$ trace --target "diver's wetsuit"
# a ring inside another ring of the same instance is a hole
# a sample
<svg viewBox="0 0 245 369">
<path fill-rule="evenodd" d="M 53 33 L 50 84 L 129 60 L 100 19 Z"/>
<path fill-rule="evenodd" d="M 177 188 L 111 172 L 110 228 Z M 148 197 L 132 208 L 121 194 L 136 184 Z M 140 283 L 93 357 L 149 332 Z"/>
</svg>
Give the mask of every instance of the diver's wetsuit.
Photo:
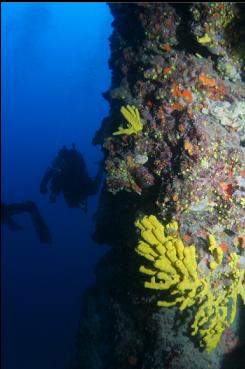
<svg viewBox="0 0 245 369">
<path fill-rule="evenodd" d="M 88 174 L 85 162 L 81 153 L 78 152 L 73 145 L 72 149 L 63 148 L 59 152 L 53 162 L 52 166 L 47 169 L 41 181 L 40 188 L 40 192 L 44 194 L 48 192 L 47 186 L 50 181 L 50 202 L 55 202 L 58 194 L 62 192 L 66 202 L 69 207 L 81 207 L 86 211 L 88 196 L 94 195 L 97 191 L 99 187 L 103 173 L 103 168 L 101 164 L 94 181 L 91 179 Z"/>
<path fill-rule="evenodd" d="M 19 230 L 24 228 L 19 225 L 13 220 L 13 216 L 18 214 L 25 213 L 29 213 L 33 222 L 36 232 L 40 242 L 50 244 L 52 243 L 52 237 L 50 232 L 35 203 L 31 201 L 29 201 L 22 203 L 15 203 L 7 205 L 1 202 L 1 223 L 7 225 L 9 229 L 14 230 Z"/>
</svg>

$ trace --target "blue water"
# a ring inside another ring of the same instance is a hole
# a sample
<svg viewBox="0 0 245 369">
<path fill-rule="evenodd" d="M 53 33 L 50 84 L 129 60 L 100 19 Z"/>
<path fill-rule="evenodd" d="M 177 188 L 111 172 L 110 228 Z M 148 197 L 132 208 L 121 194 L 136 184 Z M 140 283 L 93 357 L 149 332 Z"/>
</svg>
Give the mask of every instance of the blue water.
<svg viewBox="0 0 245 369">
<path fill-rule="evenodd" d="M 4 2 L 2 8 L 2 200 L 7 203 L 31 200 L 36 202 L 52 233 L 54 241 L 52 246 L 42 245 L 38 240 L 28 215 L 17 215 L 14 219 L 25 228 L 17 232 L 11 232 L 3 225 L 2 230 L 2 319 L 3 323 L 2 340 L 2 368 L 7 369 L 67 369 L 75 349 L 74 338 L 79 323 L 83 291 L 94 282 L 93 270 L 97 262 L 106 251 L 108 247 L 94 244 L 90 237 L 94 226 L 93 219 L 99 196 L 89 197 L 89 209 L 87 215 L 79 209 L 69 209 L 60 195 L 56 204 L 50 204 L 47 196 L 39 194 L 39 184 L 43 173 L 61 147 L 65 144 L 69 147 L 74 141 L 78 150 L 82 152 L 87 163 L 89 174 L 94 177 L 102 155 L 100 149 L 90 144 L 94 134 L 110 107 L 100 94 L 109 88 L 111 75 L 108 67 L 109 49 L 108 38 L 111 32 L 111 17 L 108 6 L 104 3 L 10 3 Z"/>
</svg>

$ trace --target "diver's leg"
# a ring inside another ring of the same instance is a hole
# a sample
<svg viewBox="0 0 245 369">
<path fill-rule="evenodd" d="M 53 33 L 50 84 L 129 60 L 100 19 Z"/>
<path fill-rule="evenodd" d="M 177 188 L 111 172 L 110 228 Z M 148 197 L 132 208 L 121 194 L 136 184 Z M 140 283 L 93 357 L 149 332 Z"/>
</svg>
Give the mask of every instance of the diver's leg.
<svg viewBox="0 0 245 369">
<path fill-rule="evenodd" d="M 31 217 L 38 237 L 41 243 L 45 243 L 50 244 L 52 243 L 52 237 L 48 227 L 45 222 L 40 213 L 37 206 L 34 202 L 30 201 L 26 203 L 28 208 L 28 211 Z"/>
<path fill-rule="evenodd" d="M 28 212 L 28 206 L 26 202 L 21 202 L 23 203 L 15 203 L 7 205 L 7 210 L 9 215 L 11 216 L 19 214 L 26 212 Z"/>
</svg>

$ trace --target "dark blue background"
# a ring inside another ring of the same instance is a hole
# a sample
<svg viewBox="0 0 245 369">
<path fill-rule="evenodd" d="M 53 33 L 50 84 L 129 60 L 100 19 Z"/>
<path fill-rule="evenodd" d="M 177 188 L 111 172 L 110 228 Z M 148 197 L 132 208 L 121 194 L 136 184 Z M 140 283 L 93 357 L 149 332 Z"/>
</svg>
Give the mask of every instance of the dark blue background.
<svg viewBox="0 0 245 369">
<path fill-rule="evenodd" d="M 96 130 L 100 126 L 102 118 L 107 115 L 108 105 L 100 94 L 110 87 L 110 73 L 108 68 L 109 48 L 108 38 L 111 32 L 111 17 L 108 6 L 104 3 L 2 3 L 2 200 L 8 203 L 35 200 L 53 235 L 54 243 L 51 247 L 39 243 L 28 215 L 19 215 L 14 219 L 26 228 L 18 232 L 10 232 L 6 227 L 2 227 L 2 256 L 3 338 L 4 369 L 66 369 L 74 352 L 74 337 L 80 318 L 82 292 L 94 282 L 93 270 L 98 260 L 108 248 L 92 243 L 93 218 L 98 200 L 98 195 L 89 199 L 89 210 L 86 215 L 79 209 L 68 209 L 61 195 L 56 204 L 50 204 L 47 196 L 39 195 L 39 184 L 43 173 L 61 147 L 65 144 L 69 146 L 74 141 L 86 160 L 90 176 L 95 176 L 101 155 L 100 149 L 92 146 L 91 141 Z"/>
</svg>

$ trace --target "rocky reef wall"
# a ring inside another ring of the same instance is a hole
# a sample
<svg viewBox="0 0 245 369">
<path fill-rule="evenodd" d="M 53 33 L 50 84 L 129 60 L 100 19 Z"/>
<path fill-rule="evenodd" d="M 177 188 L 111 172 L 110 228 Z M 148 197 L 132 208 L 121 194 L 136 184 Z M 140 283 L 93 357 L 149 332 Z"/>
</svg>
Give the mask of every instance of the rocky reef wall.
<svg viewBox="0 0 245 369">
<path fill-rule="evenodd" d="M 241 307 L 245 301 L 244 282 L 245 256 L 245 91 L 245 33 L 244 29 L 245 13 L 244 3 L 152 3 L 114 4 L 108 5 L 114 17 L 109 65 L 112 72 L 112 88 L 103 95 L 110 103 L 110 115 L 103 120 L 100 130 L 96 133 L 93 143 L 101 146 L 104 153 L 106 177 L 96 217 L 95 241 L 111 245 L 111 250 L 98 265 L 96 271 L 96 284 L 86 295 L 82 322 L 77 339 L 77 355 L 73 367 L 77 369 L 172 369 L 241 368 L 244 361 L 244 334 L 238 327 L 244 313 Z"/>
</svg>

